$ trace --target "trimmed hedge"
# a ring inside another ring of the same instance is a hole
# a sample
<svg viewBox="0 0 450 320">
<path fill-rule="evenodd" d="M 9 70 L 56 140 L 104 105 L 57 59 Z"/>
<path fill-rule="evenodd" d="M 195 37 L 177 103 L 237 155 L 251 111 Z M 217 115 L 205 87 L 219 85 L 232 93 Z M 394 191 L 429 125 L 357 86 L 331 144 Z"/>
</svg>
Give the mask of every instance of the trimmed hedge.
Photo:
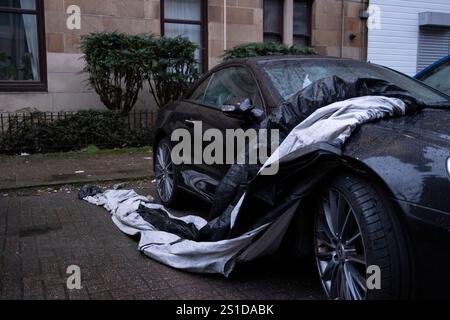
<svg viewBox="0 0 450 320">
<path fill-rule="evenodd" d="M 149 83 L 150 91 L 159 107 L 163 106 L 169 102 L 181 98 L 185 92 L 198 78 L 198 62 L 194 56 L 197 45 L 182 37 L 158 37 L 151 35 L 129 35 L 115 32 L 111 33 L 90 33 L 82 38 L 81 47 L 86 63 L 84 71 L 89 74 L 88 81 L 91 86 L 99 96 L 103 104 L 110 110 L 126 114 L 132 110 L 145 83 Z"/>
<path fill-rule="evenodd" d="M 84 58 L 86 62 L 84 72 L 89 74 L 88 80 L 91 86 L 99 96 L 102 102 L 108 109 L 120 112 L 126 114 L 132 110 L 137 101 L 139 93 L 142 89 L 148 67 L 145 63 L 146 58 L 153 45 L 153 39 L 152 35 L 146 36 L 128 35 L 120 33 L 103 33 L 92 33 L 84 36 L 81 42 L 81 49 L 84 54 Z"/>
<path fill-rule="evenodd" d="M 56 115 L 52 122 L 45 113 L 38 112 L 27 115 L 26 117 L 14 115 L 10 116 L 9 126 L 0 139 L 0 153 L 10 154 L 31 153 L 44 153 L 64 151 L 80 150 L 90 145 L 112 148 L 123 147 L 139 147 L 153 144 L 153 131 L 151 126 L 135 125 L 130 125 L 130 117 L 114 112 L 89 110 L 67 115 Z"/>
<path fill-rule="evenodd" d="M 269 42 L 270 43 L 250 43 L 246 44 L 238 45 L 231 49 L 225 51 L 224 55 L 222 56 L 225 61 L 228 60 L 240 58 L 245 58 L 263 56 L 288 55 L 316 55 L 317 53 L 313 48 L 300 46 L 296 45 L 290 47 L 284 44 L 273 43 Z"/>
<path fill-rule="evenodd" d="M 152 50 L 152 55 L 148 54 L 146 62 L 150 67 L 147 73 L 146 79 L 149 84 L 150 90 L 159 108 L 171 102 L 180 99 L 195 81 L 199 78 L 198 63 L 194 56 L 197 45 L 182 37 L 166 38 L 168 37 L 161 37 L 154 40 L 154 46 Z"/>
</svg>

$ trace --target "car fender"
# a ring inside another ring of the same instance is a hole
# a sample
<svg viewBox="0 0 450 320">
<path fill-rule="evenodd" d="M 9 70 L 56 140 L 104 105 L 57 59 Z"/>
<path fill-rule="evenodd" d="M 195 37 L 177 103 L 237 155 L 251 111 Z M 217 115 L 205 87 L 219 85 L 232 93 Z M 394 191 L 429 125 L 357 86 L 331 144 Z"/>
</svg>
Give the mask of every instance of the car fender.
<svg viewBox="0 0 450 320">
<path fill-rule="evenodd" d="M 407 133 L 395 132 L 388 128 L 384 128 L 375 124 L 368 124 L 356 130 L 346 144 L 342 154 L 352 162 L 358 164 L 377 177 L 385 186 L 396 200 L 446 212 L 450 212 L 450 202 L 446 199 L 450 193 L 450 181 L 446 166 L 447 160 L 450 154 L 448 149 L 436 144 L 425 141 Z"/>
</svg>

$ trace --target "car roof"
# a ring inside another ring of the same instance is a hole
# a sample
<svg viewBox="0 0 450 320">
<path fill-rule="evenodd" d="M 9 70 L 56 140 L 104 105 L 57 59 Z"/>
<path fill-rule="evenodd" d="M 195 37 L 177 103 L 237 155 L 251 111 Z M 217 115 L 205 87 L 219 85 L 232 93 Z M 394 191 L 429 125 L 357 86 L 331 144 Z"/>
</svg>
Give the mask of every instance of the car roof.
<svg viewBox="0 0 450 320">
<path fill-rule="evenodd" d="M 421 71 L 417 74 L 416 74 L 415 78 L 420 78 L 432 70 L 449 60 L 450 60 L 450 55 L 446 56 L 433 63 Z"/>
</svg>

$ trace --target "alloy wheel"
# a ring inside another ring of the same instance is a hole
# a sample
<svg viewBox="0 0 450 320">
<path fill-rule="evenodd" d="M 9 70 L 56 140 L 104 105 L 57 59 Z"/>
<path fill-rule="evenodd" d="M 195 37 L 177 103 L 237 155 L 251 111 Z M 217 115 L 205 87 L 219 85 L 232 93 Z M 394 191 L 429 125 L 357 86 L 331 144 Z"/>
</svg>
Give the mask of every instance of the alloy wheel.
<svg viewBox="0 0 450 320">
<path fill-rule="evenodd" d="M 163 202 L 169 202 L 172 196 L 174 189 L 174 170 L 171 155 L 171 150 L 170 146 L 165 143 L 161 143 L 158 148 L 155 161 L 155 171 L 157 186 L 157 191 L 159 196 Z"/>
<path fill-rule="evenodd" d="M 366 280 L 367 262 L 362 233 L 354 210 L 349 202 L 339 190 L 332 188 L 326 191 L 322 196 L 319 209 L 315 219 L 314 233 L 315 253 L 316 260 L 322 285 L 329 299 L 336 300 L 364 300 L 367 296 L 367 285 Z"/>
</svg>

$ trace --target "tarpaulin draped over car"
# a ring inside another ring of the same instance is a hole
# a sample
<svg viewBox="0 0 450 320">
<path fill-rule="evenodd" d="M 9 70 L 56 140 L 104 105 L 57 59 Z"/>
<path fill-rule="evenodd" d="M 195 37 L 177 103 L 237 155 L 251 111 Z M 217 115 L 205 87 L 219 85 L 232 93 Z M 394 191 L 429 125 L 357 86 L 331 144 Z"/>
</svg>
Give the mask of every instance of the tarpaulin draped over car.
<svg viewBox="0 0 450 320">
<path fill-rule="evenodd" d="M 414 98 L 405 90 L 384 80 L 371 78 L 360 78 L 353 81 L 346 81 L 336 76 L 322 79 L 313 83 L 293 96 L 280 108 L 268 117 L 266 121 L 261 124 L 262 127 L 269 129 L 280 129 L 280 138 L 283 140 L 292 130 L 295 127 L 318 109 L 336 102 L 342 101 L 357 97 L 370 96 L 382 96 L 401 99 L 408 107 L 409 111 L 413 112 L 423 107 L 424 103 Z"/>
<path fill-rule="evenodd" d="M 414 98 L 406 91 L 381 79 L 365 78 L 356 79 L 350 82 L 334 76 L 320 80 L 301 90 L 294 95 L 272 114 L 261 124 L 261 128 L 270 129 L 278 129 L 280 133 L 280 138 L 283 142 L 294 128 L 319 109 L 334 103 L 358 97 L 371 96 L 381 96 L 401 99 L 405 103 L 408 113 L 413 113 L 422 108 L 424 104 Z M 233 165 L 217 189 L 217 194 L 210 213 L 210 224 L 200 232 L 201 239 L 221 239 L 228 228 L 227 223 L 231 220 L 228 216 L 247 188 L 248 184 L 256 175 L 259 169 L 254 165 Z M 266 198 L 270 202 L 273 198 L 271 191 L 274 187 L 270 184 L 263 189 L 258 191 L 258 198 Z M 337 141 L 332 135 L 325 136 L 319 141 L 325 141 L 340 149 L 345 141 Z M 277 176 L 277 181 L 285 181 L 280 172 Z M 318 120 L 314 116 L 314 121 Z"/>
<path fill-rule="evenodd" d="M 276 250 L 294 215 L 302 213 L 297 211 L 305 195 L 337 167 L 344 164 L 340 154 L 341 147 L 356 128 L 366 122 L 392 116 L 400 116 L 417 111 L 422 106 L 405 91 L 382 80 L 368 79 L 358 79 L 349 83 L 335 76 L 316 82 L 301 91 L 261 124 L 261 128 L 280 129 L 283 142 L 265 166 L 279 160 L 279 171 L 277 175 L 269 176 L 255 174 L 260 169 L 253 166 L 233 166 L 217 189 L 218 194 L 211 213 L 213 219 L 208 222 L 198 217 L 192 216 L 177 218 L 160 206 L 148 203 L 147 199 L 131 191 L 109 191 L 84 199 L 92 203 L 105 206 L 112 214 L 114 223 L 126 234 L 141 234 L 140 249 L 150 257 L 173 267 L 196 272 L 221 273 L 228 276 L 236 263 L 247 261 Z"/>
</svg>

